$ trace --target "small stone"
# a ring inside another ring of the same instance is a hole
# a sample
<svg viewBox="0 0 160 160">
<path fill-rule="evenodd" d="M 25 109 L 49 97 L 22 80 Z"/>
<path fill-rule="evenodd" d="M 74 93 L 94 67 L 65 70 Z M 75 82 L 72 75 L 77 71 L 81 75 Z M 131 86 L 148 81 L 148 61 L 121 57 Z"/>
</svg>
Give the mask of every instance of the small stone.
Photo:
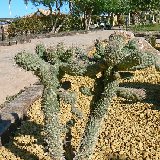
<svg viewBox="0 0 160 160">
<path fill-rule="evenodd" d="M 144 114 L 142 114 L 144 113 L 140 114 L 140 118 L 144 118 Z"/>
<path fill-rule="evenodd" d="M 141 142 L 139 142 L 139 149 L 142 150 L 143 150 L 143 143 Z"/>
</svg>

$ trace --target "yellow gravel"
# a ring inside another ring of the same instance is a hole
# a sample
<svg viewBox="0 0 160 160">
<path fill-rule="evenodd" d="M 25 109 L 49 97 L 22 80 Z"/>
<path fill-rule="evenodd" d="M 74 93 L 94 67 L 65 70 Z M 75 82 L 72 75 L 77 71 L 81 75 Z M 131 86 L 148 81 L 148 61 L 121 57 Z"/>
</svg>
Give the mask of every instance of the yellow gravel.
<svg viewBox="0 0 160 160">
<path fill-rule="evenodd" d="M 102 127 L 101 131 L 95 151 L 92 157 L 92 160 L 107 160 L 111 158 L 129 159 L 140 160 L 156 160 L 160 159 L 160 111 L 156 109 L 156 104 L 150 103 L 140 103 L 142 102 L 132 103 L 126 102 L 125 99 L 115 97 L 112 102 L 112 104 L 109 108 L 108 114 Z M 45 147 L 43 141 L 43 136 L 46 136 L 41 130 L 43 126 L 44 122 L 43 123 L 44 118 L 40 103 L 41 101 L 40 99 L 33 104 L 28 112 L 28 119 L 22 123 L 21 127 L 16 131 L 15 135 L 11 139 L 10 143 L 0 149 L 0 160 L 51 160 L 45 151 Z M 80 137 L 82 136 L 89 112 L 90 101 L 92 100 L 92 96 L 88 97 L 80 93 L 79 89 L 82 85 L 88 87 L 93 88 L 94 80 L 87 77 L 83 77 L 79 76 L 75 77 L 67 75 L 65 75 L 62 81 L 71 81 L 71 90 L 76 91 L 77 95 L 77 106 L 82 112 L 84 116 L 83 120 L 78 120 L 75 126 L 72 130 L 72 137 L 73 135 L 72 144 L 76 150 L 80 141 Z M 135 76 L 130 80 L 123 80 L 123 82 L 132 82 L 136 83 L 140 82 L 146 84 L 144 83 L 148 83 L 152 85 L 157 85 L 160 89 L 160 74 L 155 71 L 154 66 L 140 71 L 135 71 Z M 70 112 L 70 105 L 67 105 L 60 101 L 61 107 L 61 115 L 60 119 L 63 124 L 72 116 Z"/>
</svg>

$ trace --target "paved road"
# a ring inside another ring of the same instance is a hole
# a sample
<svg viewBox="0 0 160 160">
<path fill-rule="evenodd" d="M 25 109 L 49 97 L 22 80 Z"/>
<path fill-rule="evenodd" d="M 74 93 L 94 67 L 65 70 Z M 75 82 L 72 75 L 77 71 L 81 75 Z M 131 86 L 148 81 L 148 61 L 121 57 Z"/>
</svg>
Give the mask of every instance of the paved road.
<svg viewBox="0 0 160 160">
<path fill-rule="evenodd" d="M 111 30 L 104 30 L 106 31 L 101 31 L 93 32 L 86 34 L 78 34 L 73 36 L 57 37 L 48 38 L 40 39 L 34 39 L 30 42 L 32 43 L 13 45 L 15 46 L 0 47 L 0 104 L 4 103 L 5 100 L 7 96 L 11 96 L 17 94 L 22 88 L 23 90 L 25 86 L 27 87 L 33 84 L 38 80 L 32 73 L 32 72 L 25 71 L 17 66 L 14 61 L 14 56 L 19 52 L 25 50 L 29 52 L 34 52 L 34 49 L 37 43 L 43 43 L 47 45 L 45 46 L 54 46 L 59 42 L 64 42 L 65 45 L 70 46 L 72 45 L 77 46 L 83 46 L 84 48 L 90 45 L 92 45 L 95 39 L 104 39 L 108 38 L 109 35 L 115 31 Z"/>
</svg>

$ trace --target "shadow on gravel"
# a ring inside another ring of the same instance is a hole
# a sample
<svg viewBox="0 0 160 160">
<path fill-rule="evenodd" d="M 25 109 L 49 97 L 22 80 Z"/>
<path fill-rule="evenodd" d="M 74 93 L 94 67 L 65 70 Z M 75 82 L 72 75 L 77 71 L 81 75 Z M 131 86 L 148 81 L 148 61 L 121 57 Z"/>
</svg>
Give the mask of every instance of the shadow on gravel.
<svg viewBox="0 0 160 160">
<path fill-rule="evenodd" d="M 133 83 L 134 82 L 131 82 L 127 83 L 122 83 L 121 82 L 120 87 L 129 87 L 139 89 L 144 89 L 146 92 L 146 100 L 145 98 L 144 102 L 153 104 L 153 106 L 154 104 L 153 109 L 158 110 L 160 110 L 160 85 L 158 84 L 142 83 L 137 83 L 139 82 Z"/>
<path fill-rule="evenodd" d="M 43 126 L 32 121 L 23 121 L 22 120 L 20 128 L 14 133 L 13 133 L 9 143 L 8 143 L 3 146 L 12 152 L 17 158 L 20 157 L 21 159 L 28 160 L 39 160 L 39 158 L 36 154 L 36 152 L 39 153 L 36 150 L 36 145 L 41 145 L 46 146 L 43 140 L 44 138 L 41 134 Z M 35 143 L 35 147 L 33 149 L 33 147 Z M 15 138 L 18 137 L 20 138 Z M 27 118 L 25 119 L 27 120 Z M 30 152 L 31 151 L 33 152 Z"/>
</svg>

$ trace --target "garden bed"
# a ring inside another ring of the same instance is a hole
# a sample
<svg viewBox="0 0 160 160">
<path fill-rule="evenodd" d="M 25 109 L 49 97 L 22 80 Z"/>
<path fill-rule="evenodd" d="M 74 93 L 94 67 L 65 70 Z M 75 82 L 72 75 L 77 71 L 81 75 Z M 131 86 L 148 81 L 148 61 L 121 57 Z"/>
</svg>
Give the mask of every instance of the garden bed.
<svg viewBox="0 0 160 160">
<path fill-rule="evenodd" d="M 82 30 L 78 31 L 74 31 L 64 32 L 54 33 L 56 34 L 52 33 L 38 34 L 34 34 L 26 35 L 25 37 L 25 35 L 13 37 L 4 41 L 0 41 L 0 46 L 9 46 L 17 44 L 30 43 L 31 41 L 31 39 L 36 39 L 36 38 L 38 39 L 43 38 L 58 37 L 67 36 L 71 36 L 77 34 L 84 34 L 88 33 L 88 31 Z"/>
<path fill-rule="evenodd" d="M 160 105 L 159 107 L 160 101 L 160 81 L 160 77 L 159 73 L 153 68 L 155 67 L 151 67 L 140 71 L 135 71 L 133 79 L 121 81 L 121 85 L 127 84 L 139 88 L 145 88 L 147 91 L 147 100 L 142 102 L 132 103 L 122 98 L 115 97 L 112 102 L 111 106 L 109 107 L 108 114 L 101 129 L 101 131 L 96 148 L 92 157 L 92 160 L 105 160 L 113 158 L 118 159 L 137 159 L 139 160 L 144 159 L 149 160 L 160 159 Z M 34 102 L 27 112 L 27 120 L 22 122 L 21 126 L 14 134 L 11 138 L 11 141 L 4 146 L 0 148 L 0 159 L 3 160 L 38 160 L 48 160 L 52 159 L 48 155 L 48 154 L 45 150 L 45 144 L 43 140 L 45 136 L 45 132 L 42 130 L 44 123 L 44 116 L 42 110 L 41 103 L 41 99 Z M 94 88 L 94 80 L 88 77 L 74 76 L 65 75 L 62 79 L 62 82 L 69 81 L 71 82 L 71 88 L 68 90 L 76 91 L 77 95 L 77 106 L 82 112 L 84 116 L 82 120 L 78 119 L 76 124 L 72 129 L 72 145 L 76 150 L 78 145 L 86 123 L 90 110 L 90 103 L 93 97 L 84 95 L 78 90 L 82 86 Z M 61 123 L 65 124 L 67 120 L 71 117 L 70 109 L 71 109 L 70 105 L 60 101 L 61 109 Z"/>
<path fill-rule="evenodd" d="M 152 31 L 146 31 L 148 32 L 144 31 L 137 31 L 139 32 L 135 31 L 134 33 L 135 37 L 143 37 L 151 35 L 156 37 L 156 39 L 160 39 L 160 32 Z"/>
</svg>

